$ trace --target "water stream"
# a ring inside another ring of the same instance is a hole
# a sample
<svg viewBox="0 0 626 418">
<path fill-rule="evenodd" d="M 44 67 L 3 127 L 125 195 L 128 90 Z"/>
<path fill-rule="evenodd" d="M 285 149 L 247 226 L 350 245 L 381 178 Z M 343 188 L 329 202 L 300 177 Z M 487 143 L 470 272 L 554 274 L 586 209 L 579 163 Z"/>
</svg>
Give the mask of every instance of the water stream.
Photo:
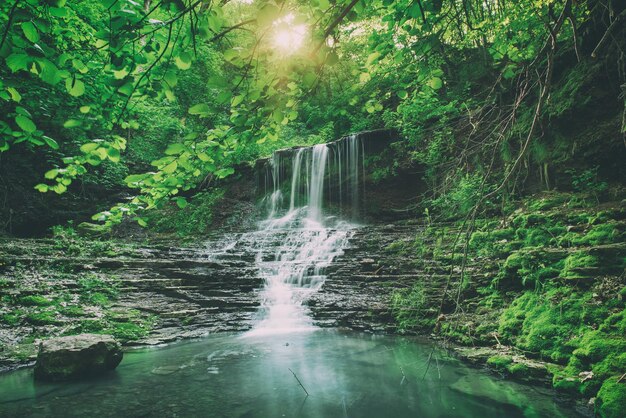
<svg viewBox="0 0 626 418">
<path fill-rule="evenodd" d="M 267 219 L 261 223 L 259 232 L 264 235 L 263 242 L 275 244 L 260 246 L 256 262 L 259 271 L 266 284 L 261 294 L 261 314 L 263 319 L 245 336 L 252 336 L 309 331 L 315 329 L 304 305 L 308 295 L 322 287 L 325 278 L 324 270 L 345 247 L 353 225 L 334 216 L 328 216 L 324 211 L 324 194 L 331 184 L 340 184 L 344 177 L 350 179 L 347 193 L 357 195 L 358 181 L 352 181 L 360 168 L 358 153 L 348 152 L 349 159 L 340 168 L 330 167 L 330 153 L 328 144 L 321 144 L 308 148 L 299 148 L 290 155 L 291 162 L 283 156 L 284 152 L 274 153 L 266 174 L 269 178 L 265 181 L 274 185 L 268 199 L 269 206 Z M 289 205 L 284 208 L 283 188 L 288 185 Z M 346 142 L 358 143 L 356 137 L 351 137 Z M 292 178 L 285 178 L 285 172 L 290 172 Z M 335 158 L 338 165 L 343 158 Z M 287 171 L 285 165 L 290 163 L 291 167 Z M 336 172 L 341 178 L 332 178 Z M 342 172 L 345 166 L 346 173 Z"/>
<path fill-rule="evenodd" d="M 576 411 L 553 402 L 551 392 L 501 380 L 466 366 L 426 341 L 412 338 L 384 337 L 315 328 L 306 306 L 307 297 L 324 285 L 326 267 L 346 248 L 363 200 L 363 144 L 356 135 L 334 146 L 322 145 L 274 154 L 269 163 L 265 183 L 272 186 L 267 193 L 267 217 L 247 239 L 257 250 L 255 264 L 265 284 L 260 293 L 259 318 L 250 331 L 241 335 L 222 334 L 160 348 L 142 349 L 128 353 L 116 371 L 106 376 L 88 381 L 62 384 L 34 383 L 30 368 L 0 376 L 0 417 L 140 416 L 145 417 L 366 417 L 572 417 Z M 326 210 L 327 202 L 334 202 L 336 210 Z"/>
</svg>

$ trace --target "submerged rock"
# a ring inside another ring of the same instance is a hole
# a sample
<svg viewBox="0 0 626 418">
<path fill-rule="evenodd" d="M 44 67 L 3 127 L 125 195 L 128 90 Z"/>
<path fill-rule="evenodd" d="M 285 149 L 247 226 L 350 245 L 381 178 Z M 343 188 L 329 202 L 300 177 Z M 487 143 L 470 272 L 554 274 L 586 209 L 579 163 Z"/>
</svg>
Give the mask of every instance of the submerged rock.
<svg viewBox="0 0 626 418">
<path fill-rule="evenodd" d="M 81 334 L 81 335 L 61 337 L 49 339 L 41 343 L 35 366 L 35 378 L 43 380 L 65 380 L 96 375 L 116 368 L 122 359 L 123 355 L 120 344 L 111 335 Z"/>
</svg>

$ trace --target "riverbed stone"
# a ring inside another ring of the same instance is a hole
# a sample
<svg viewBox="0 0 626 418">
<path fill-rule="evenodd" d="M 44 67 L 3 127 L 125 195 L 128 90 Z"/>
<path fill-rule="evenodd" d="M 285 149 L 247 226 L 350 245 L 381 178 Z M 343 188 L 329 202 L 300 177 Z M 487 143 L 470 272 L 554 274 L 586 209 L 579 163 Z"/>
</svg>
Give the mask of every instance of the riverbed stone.
<svg viewBox="0 0 626 418">
<path fill-rule="evenodd" d="M 86 334 L 53 338 L 43 341 L 40 345 L 35 368 L 35 378 L 41 380 L 52 380 L 56 381 L 67 380 L 96 375 L 115 369 L 121 361 L 123 356 L 120 343 L 109 335 Z"/>
</svg>

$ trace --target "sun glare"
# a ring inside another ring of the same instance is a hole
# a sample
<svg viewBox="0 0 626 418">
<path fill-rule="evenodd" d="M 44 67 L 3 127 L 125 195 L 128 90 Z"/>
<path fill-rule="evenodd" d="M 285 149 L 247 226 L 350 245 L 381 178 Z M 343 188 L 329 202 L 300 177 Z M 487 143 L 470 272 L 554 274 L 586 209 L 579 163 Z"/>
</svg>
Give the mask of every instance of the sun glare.
<svg viewBox="0 0 626 418">
<path fill-rule="evenodd" d="M 272 41 L 273 47 L 277 50 L 285 54 L 290 54 L 294 53 L 302 47 L 307 33 L 307 26 L 304 24 L 296 24 L 294 15 L 290 13 L 272 23 L 274 27 Z"/>
</svg>

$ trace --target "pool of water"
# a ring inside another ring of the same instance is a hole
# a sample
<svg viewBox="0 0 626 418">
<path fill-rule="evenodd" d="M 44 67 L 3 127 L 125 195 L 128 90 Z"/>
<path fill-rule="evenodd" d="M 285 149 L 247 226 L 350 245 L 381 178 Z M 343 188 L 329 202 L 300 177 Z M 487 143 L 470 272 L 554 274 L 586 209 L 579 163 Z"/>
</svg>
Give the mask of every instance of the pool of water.
<svg viewBox="0 0 626 418">
<path fill-rule="evenodd" d="M 0 375 L 0 416 L 5 417 L 360 417 L 423 417 L 578 417 L 574 410 L 555 402 L 550 391 L 505 381 L 465 365 L 426 341 L 413 338 L 374 336 L 334 330 L 315 330 L 291 335 L 219 335 L 158 348 L 142 349 L 126 353 L 123 361 L 116 370 L 100 378 L 80 382 L 59 384 L 34 383 L 31 368 Z"/>
</svg>

